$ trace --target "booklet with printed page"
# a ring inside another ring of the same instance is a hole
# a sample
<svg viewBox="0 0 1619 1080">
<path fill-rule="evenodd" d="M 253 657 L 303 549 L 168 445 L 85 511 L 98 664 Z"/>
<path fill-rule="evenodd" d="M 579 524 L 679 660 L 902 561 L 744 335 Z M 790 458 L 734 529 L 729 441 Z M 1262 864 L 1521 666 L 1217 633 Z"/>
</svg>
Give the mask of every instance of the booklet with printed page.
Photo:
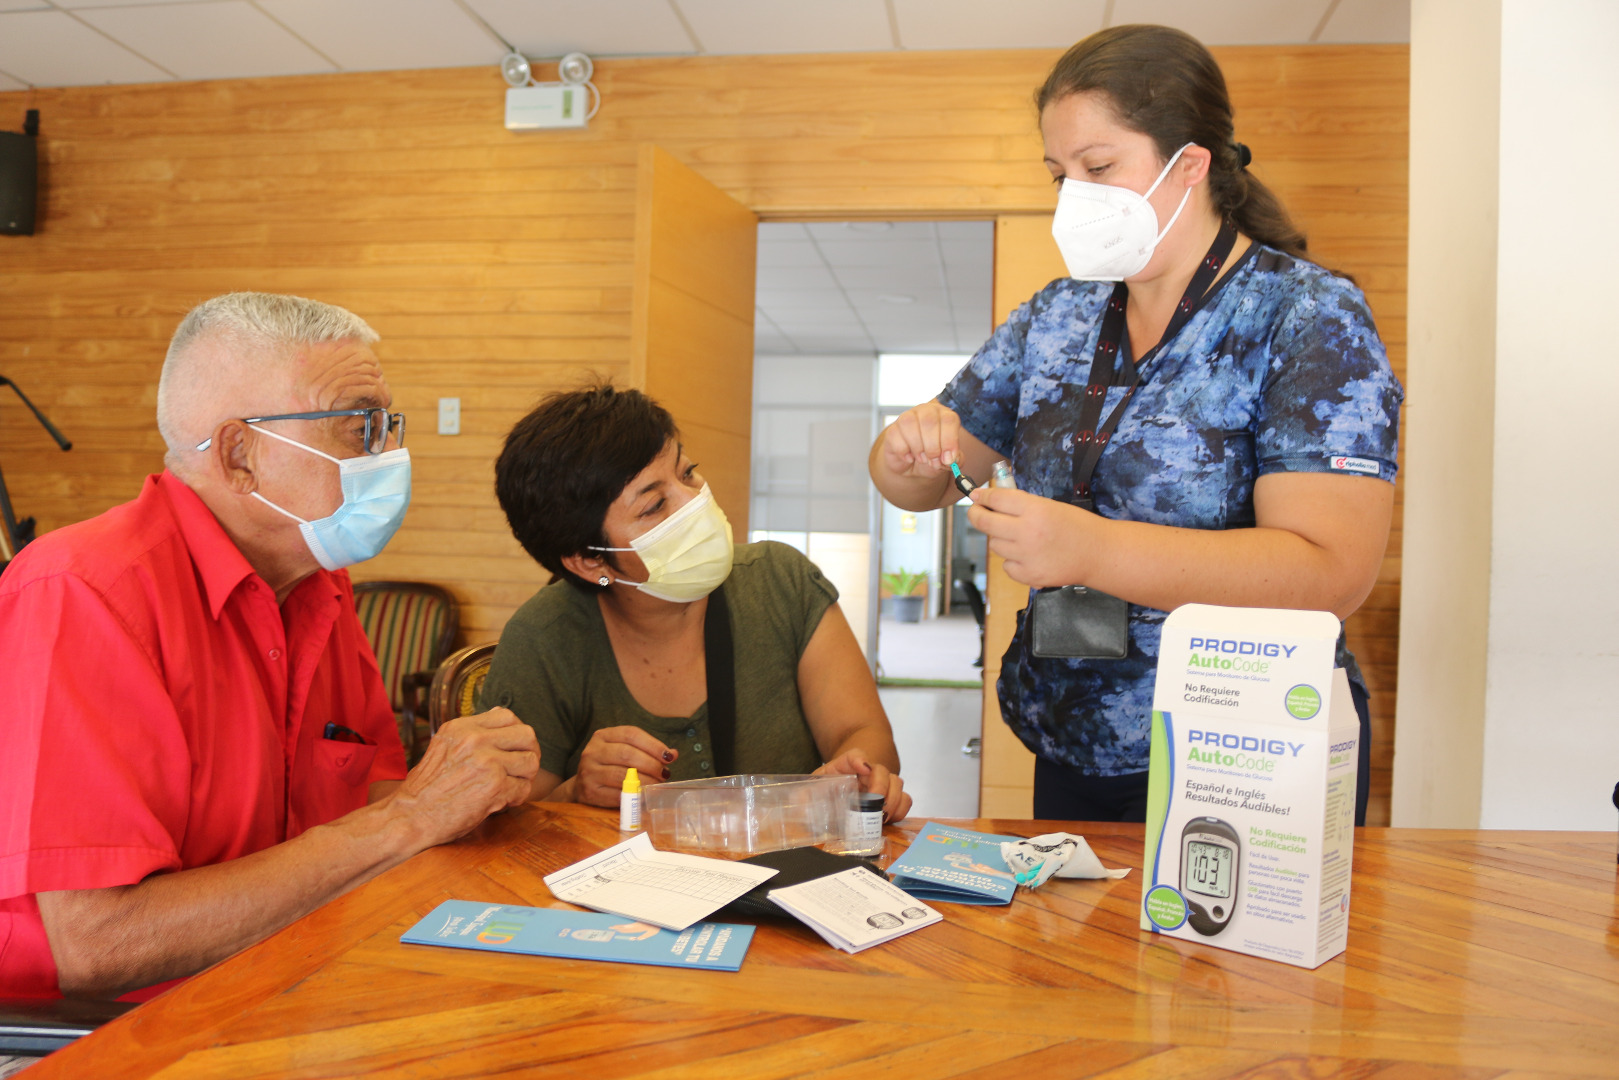
<svg viewBox="0 0 1619 1080">
<path fill-rule="evenodd" d="M 770 900 L 810 927 L 828 943 L 852 954 L 941 921 L 942 915 L 864 866 L 846 871 L 770 891 Z"/>
<path fill-rule="evenodd" d="M 888 872 L 895 885 L 917 898 L 930 901 L 988 905 L 1010 903 L 1016 888 L 1016 879 L 1001 854 L 1000 845 L 1004 842 L 1017 842 L 1020 837 L 981 833 L 974 830 L 928 822 L 904 854 L 888 867 Z"/>
<path fill-rule="evenodd" d="M 401 942 L 530 955 L 713 970 L 738 971 L 756 928 L 749 925 L 701 922 L 679 933 L 615 915 L 452 900 L 445 902 L 401 936 Z"/>
<path fill-rule="evenodd" d="M 758 865 L 657 850 L 644 832 L 542 878 L 557 899 L 680 932 L 779 873 L 775 869 Z"/>
</svg>

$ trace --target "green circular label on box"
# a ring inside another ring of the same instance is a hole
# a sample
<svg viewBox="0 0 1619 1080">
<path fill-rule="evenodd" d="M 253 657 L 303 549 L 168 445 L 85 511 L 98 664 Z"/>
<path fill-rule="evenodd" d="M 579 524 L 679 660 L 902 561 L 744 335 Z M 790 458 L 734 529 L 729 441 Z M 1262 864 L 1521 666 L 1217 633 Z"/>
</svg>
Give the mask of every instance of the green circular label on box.
<svg viewBox="0 0 1619 1080">
<path fill-rule="evenodd" d="M 1165 885 L 1159 885 L 1150 890 L 1144 900 L 1145 911 L 1150 921 L 1158 928 L 1164 930 L 1176 930 L 1187 921 L 1188 910 L 1184 898 L 1175 888 Z"/>
<path fill-rule="evenodd" d="M 1285 706 L 1288 712 L 1296 718 L 1303 720 L 1312 718 L 1319 712 L 1321 705 L 1321 697 L 1316 689 L 1306 684 L 1301 684 L 1289 689 L 1285 699 Z"/>
</svg>

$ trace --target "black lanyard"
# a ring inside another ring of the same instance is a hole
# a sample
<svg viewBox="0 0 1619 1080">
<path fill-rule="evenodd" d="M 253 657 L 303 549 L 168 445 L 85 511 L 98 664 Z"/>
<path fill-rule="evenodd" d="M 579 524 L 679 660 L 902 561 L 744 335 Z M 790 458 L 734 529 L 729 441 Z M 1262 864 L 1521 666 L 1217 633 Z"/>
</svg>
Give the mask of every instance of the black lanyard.
<svg viewBox="0 0 1619 1080">
<path fill-rule="evenodd" d="M 1191 280 L 1158 344 L 1135 363 L 1126 360 L 1122 379 L 1115 383 L 1115 367 L 1124 333 L 1128 288 L 1124 281 L 1116 283 L 1105 310 L 1082 404 L 1074 446 L 1072 501 L 1085 509 L 1095 509 L 1090 479 L 1140 380 L 1140 370 L 1166 342 L 1172 341 L 1210 295 L 1210 288 L 1235 245 L 1236 227 L 1227 219 Z M 1120 384 L 1128 387 L 1104 423 L 1098 425 L 1108 387 Z"/>
</svg>

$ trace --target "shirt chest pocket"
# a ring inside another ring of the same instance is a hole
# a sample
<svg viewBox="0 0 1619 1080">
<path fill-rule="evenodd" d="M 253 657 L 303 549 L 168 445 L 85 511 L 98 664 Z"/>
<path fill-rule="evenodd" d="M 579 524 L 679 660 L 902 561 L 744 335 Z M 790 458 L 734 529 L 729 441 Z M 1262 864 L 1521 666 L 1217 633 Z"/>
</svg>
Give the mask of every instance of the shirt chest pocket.
<svg viewBox="0 0 1619 1080">
<path fill-rule="evenodd" d="M 317 776 L 324 781 L 334 780 L 345 788 L 354 788 L 365 782 L 377 752 L 377 747 L 373 745 L 325 739 L 319 739 L 315 744 L 315 765 Z"/>
</svg>

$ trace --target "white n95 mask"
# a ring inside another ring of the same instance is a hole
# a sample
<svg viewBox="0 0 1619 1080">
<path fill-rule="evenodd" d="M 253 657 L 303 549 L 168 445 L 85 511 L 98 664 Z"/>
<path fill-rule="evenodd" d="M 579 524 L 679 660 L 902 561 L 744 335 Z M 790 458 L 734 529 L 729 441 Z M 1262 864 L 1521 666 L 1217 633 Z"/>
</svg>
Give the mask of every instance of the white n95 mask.
<svg viewBox="0 0 1619 1080">
<path fill-rule="evenodd" d="M 1159 231 L 1157 214 L 1148 200 L 1190 143 L 1178 149 L 1144 195 L 1123 187 L 1065 178 L 1061 184 L 1052 232 L 1071 277 L 1082 280 L 1119 281 L 1138 273 L 1148 264 L 1154 250 L 1178 218 L 1190 195 L 1189 187 L 1168 224 Z"/>
<path fill-rule="evenodd" d="M 725 581 L 731 571 L 734 555 L 731 525 L 705 483 L 698 495 L 646 533 L 632 539 L 629 548 L 590 548 L 596 551 L 633 551 L 640 557 L 650 576 L 644 583 L 614 578 L 614 583 L 633 586 L 654 597 L 675 603 L 690 603 L 703 598 Z"/>
<path fill-rule="evenodd" d="M 255 430 L 337 463 L 344 501 L 332 515 L 313 521 L 300 518 L 254 491 L 251 495 L 298 523 L 307 546 L 321 567 L 331 572 L 377 556 L 401 525 L 411 498 L 411 467 L 408 449 L 400 448 L 379 454 L 340 459 L 262 427 Z"/>
</svg>

